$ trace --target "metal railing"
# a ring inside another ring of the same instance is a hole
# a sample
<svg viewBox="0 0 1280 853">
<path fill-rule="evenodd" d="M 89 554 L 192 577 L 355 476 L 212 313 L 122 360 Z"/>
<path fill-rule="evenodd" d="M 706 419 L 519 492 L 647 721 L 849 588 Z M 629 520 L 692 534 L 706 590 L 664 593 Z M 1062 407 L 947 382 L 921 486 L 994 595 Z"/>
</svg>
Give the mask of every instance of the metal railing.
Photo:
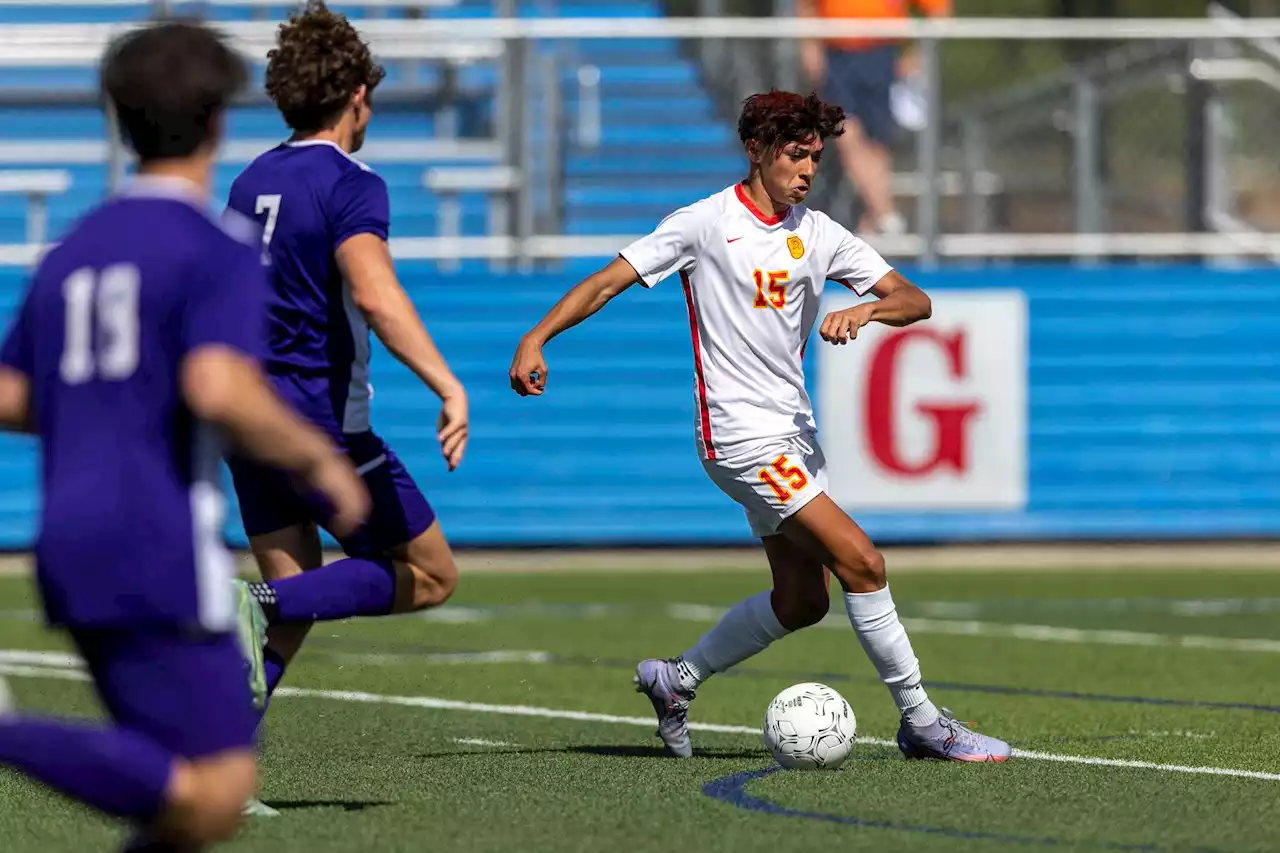
<svg viewBox="0 0 1280 853">
<path fill-rule="evenodd" d="M 566 238 L 557 233 L 564 220 L 564 155 L 568 148 L 591 149 L 601 145 L 608 86 L 596 65 L 578 60 L 575 45 L 590 39 L 684 39 L 700 48 L 685 55 L 722 57 L 716 67 L 739 68 L 743 63 L 724 60 L 745 45 L 795 45 L 797 39 L 882 36 L 915 39 L 922 59 L 928 117 L 922 130 L 907 137 L 911 155 L 894 180 L 899 193 L 913 205 L 911 234 L 872 239 L 889 254 L 932 263 L 944 258 L 1270 256 L 1280 254 L 1277 239 L 1262 233 L 1213 233 L 1212 223 L 1169 213 L 1158 193 L 1112 187 L 1106 123 L 1108 106 L 1129 99 L 1150 100 L 1158 94 L 1180 110 L 1187 91 L 1247 72 L 1252 80 L 1280 79 L 1280 65 L 1266 72 L 1252 60 L 1218 55 L 1217 48 L 1280 37 L 1280 19 L 1051 20 L 1047 19 L 853 20 L 694 18 L 507 18 L 486 19 L 361 20 L 360 28 L 378 56 L 387 61 L 492 62 L 499 66 L 494 141 L 505 176 L 500 192 L 517 194 L 505 215 L 505 232 L 477 238 L 422 239 L 395 243 L 404 257 L 522 259 L 610 254 L 634 234 L 594 238 Z M 947 99 L 943 77 L 944 49 L 983 41 L 1010 44 L 1106 41 L 1112 50 L 1046 71 L 1043 79 L 963 100 Z M 0 66 L 79 64 L 93 61 L 107 38 L 125 25 L 27 25 L 0 28 Z M 1059 234 L 1018 211 L 999 213 L 1015 193 L 1034 194 L 1038 178 L 1053 186 L 1054 205 L 1068 205 L 1070 223 Z M 1011 173 L 993 154 L 1025 134 L 1038 135 L 1043 162 L 1029 160 L 1033 177 Z M 250 55 L 263 56 L 274 32 L 271 23 L 254 21 L 223 24 L 233 41 Z M 1148 218 L 1161 218 L 1160 233 L 1148 233 L 1107 215 L 1118 199 Z M 1179 118 L 1176 131 L 1151 127 L 1151 143 L 1176 136 L 1176 147 L 1194 148 L 1195 127 Z M 1222 159 L 1211 138 L 1197 143 L 1210 151 L 1187 172 L 1169 176 L 1189 183 Z M 1200 198 L 1189 185 L 1185 191 L 1188 206 L 1204 209 L 1217 195 Z M 716 81 L 713 68 L 703 67 L 705 83 L 733 88 L 740 80 Z M 777 64 L 796 52 L 774 47 L 767 56 Z M 1142 127 L 1128 156 L 1140 155 Z M 0 257 L 29 257 L 17 249 Z M 1026 233 L 990 233 L 1001 227 Z M 792 72 L 774 68 L 779 80 Z"/>
</svg>

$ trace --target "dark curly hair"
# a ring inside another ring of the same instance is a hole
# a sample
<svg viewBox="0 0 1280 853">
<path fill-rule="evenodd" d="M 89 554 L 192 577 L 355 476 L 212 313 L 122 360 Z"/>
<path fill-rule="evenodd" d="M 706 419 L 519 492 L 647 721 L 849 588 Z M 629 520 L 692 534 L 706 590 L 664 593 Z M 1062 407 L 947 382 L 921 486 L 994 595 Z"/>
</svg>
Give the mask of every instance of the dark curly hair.
<svg viewBox="0 0 1280 853">
<path fill-rule="evenodd" d="M 248 82 L 248 69 L 243 59 L 212 29 L 190 20 L 166 20 L 126 32 L 108 46 L 100 71 L 100 90 L 118 119 L 121 135 L 143 162 L 191 156 L 214 136 L 217 129 L 215 119 Z"/>
<path fill-rule="evenodd" d="M 331 128 L 346 108 L 353 94 L 363 85 L 371 92 L 385 77 L 385 69 L 374 62 L 368 46 L 344 16 L 330 11 L 321 0 L 309 0 L 304 9 L 291 15 L 289 21 L 278 28 L 277 46 L 269 52 L 266 74 L 266 91 L 275 103 L 289 127 L 302 134 Z"/>
<path fill-rule="evenodd" d="M 739 136 L 743 144 L 754 141 L 764 150 L 778 149 L 792 142 L 804 142 L 842 135 L 845 113 L 841 107 L 823 102 L 814 92 L 806 96 L 777 89 L 753 95 L 745 99 L 738 123 Z"/>
</svg>

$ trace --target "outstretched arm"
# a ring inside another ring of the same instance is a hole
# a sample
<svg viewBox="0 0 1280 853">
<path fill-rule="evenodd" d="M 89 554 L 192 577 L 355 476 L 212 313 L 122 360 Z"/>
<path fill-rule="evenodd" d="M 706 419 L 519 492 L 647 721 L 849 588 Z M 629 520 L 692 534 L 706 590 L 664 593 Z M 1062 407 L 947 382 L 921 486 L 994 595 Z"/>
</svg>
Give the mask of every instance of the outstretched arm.
<svg viewBox="0 0 1280 853">
<path fill-rule="evenodd" d="M 597 312 L 612 299 L 627 289 L 640 278 L 637 272 L 625 258 L 617 257 L 604 268 L 589 276 L 569 291 L 530 332 L 523 337 L 517 349 L 510 371 L 511 386 L 520 396 L 541 395 L 545 389 L 547 378 L 547 367 L 542 354 L 542 346 L 562 332 L 580 323 Z"/>
<path fill-rule="evenodd" d="M 442 453 L 451 471 L 460 463 L 466 445 L 468 432 L 468 405 L 463 386 L 450 369 L 423 324 L 412 302 L 398 281 L 388 245 L 379 235 L 361 232 L 342 242 L 335 253 L 341 272 L 349 284 L 353 303 L 391 354 L 417 375 L 443 401 L 438 430 Z"/>
</svg>

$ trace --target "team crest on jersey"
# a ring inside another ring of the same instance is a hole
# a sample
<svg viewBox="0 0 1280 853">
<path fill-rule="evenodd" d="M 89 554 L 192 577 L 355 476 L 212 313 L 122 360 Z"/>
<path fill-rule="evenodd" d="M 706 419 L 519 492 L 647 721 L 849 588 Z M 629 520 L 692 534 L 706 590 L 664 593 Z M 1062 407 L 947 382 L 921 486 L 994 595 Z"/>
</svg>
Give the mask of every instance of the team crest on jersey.
<svg viewBox="0 0 1280 853">
<path fill-rule="evenodd" d="M 791 255 L 795 259 L 800 259 L 804 253 L 804 245 L 800 238 L 796 235 L 791 235 L 787 240 L 787 245 Z"/>
</svg>

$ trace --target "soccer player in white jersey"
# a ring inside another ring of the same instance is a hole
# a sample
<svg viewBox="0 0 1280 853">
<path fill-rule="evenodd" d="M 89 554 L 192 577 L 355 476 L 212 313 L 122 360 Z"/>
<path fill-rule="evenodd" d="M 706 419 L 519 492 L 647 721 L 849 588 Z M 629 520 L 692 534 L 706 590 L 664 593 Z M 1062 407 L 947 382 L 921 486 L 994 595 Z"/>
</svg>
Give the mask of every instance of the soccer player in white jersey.
<svg viewBox="0 0 1280 853">
<path fill-rule="evenodd" d="M 898 743 L 905 756 L 969 762 L 1004 761 L 1012 754 L 1008 744 L 968 729 L 932 703 L 922 685 L 920 667 L 897 613 L 886 579 L 884 559 L 865 533 L 826 493 L 827 477 L 802 369 L 802 352 L 817 317 L 825 281 L 831 280 L 878 300 L 826 315 L 818 331 L 825 342 L 847 345 L 868 322 L 902 326 L 930 317 L 928 295 L 891 268 L 873 249 L 823 213 L 800 206 L 810 189 L 827 138 L 839 134 L 844 112 L 815 97 L 775 91 L 747 98 L 737 127 L 751 167 L 743 182 L 672 213 L 651 234 L 627 246 L 611 263 L 573 288 L 519 344 L 510 372 L 512 388 L 523 397 L 544 394 L 548 373 L 542 347 L 555 336 L 589 317 L 636 282 L 650 288 L 674 272 L 680 275 L 692 330 L 696 444 L 710 479 L 744 508 L 753 534 L 761 539 L 772 571 L 773 588 L 738 603 L 692 647 L 673 660 L 644 660 L 637 666 L 636 689 L 650 698 L 658 718 L 658 733 L 673 756 L 692 755 L 686 713 L 697 688 L 713 674 L 727 670 L 790 633 L 821 621 L 829 611 L 827 569 L 841 582 L 850 623 L 901 713 Z"/>
</svg>

